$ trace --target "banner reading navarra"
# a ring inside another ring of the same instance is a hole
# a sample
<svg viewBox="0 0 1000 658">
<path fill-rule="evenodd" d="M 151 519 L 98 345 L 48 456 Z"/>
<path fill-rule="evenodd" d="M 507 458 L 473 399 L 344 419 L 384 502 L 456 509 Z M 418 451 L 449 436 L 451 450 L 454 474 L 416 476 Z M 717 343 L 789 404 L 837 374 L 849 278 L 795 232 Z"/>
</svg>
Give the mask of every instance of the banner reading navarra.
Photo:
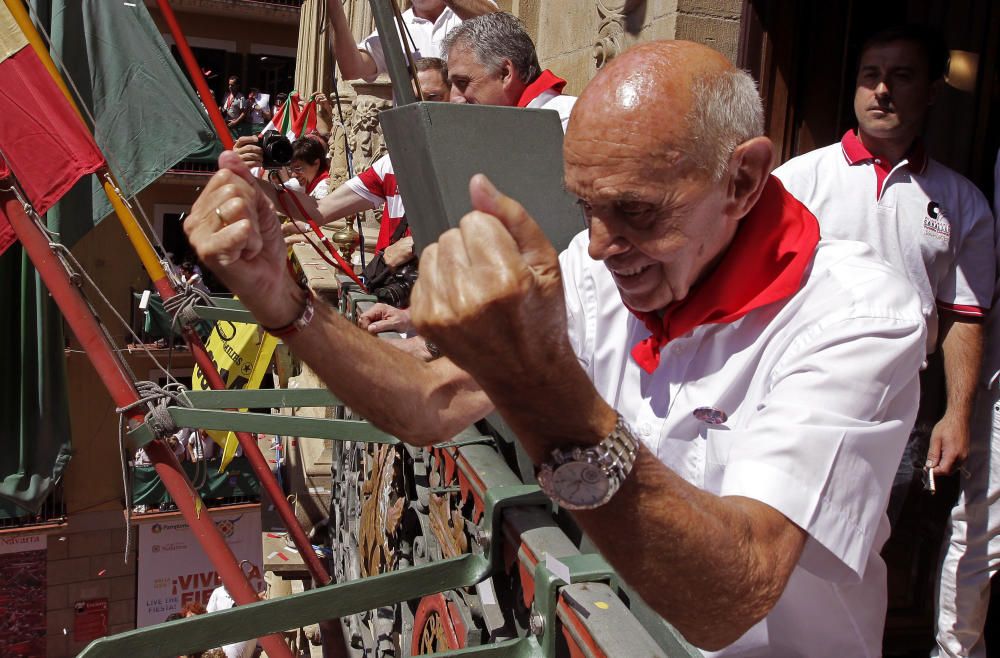
<svg viewBox="0 0 1000 658">
<path fill-rule="evenodd" d="M 224 321 L 218 321 L 207 343 L 206 348 L 223 380 L 227 390 L 258 389 L 271 361 L 278 339 L 263 331 L 255 324 Z M 208 434 L 223 450 L 219 473 L 223 472 L 235 454 L 238 443 L 234 432 L 208 430 Z M 197 390 L 209 390 L 210 386 L 201 369 L 196 366 L 192 376 L 192 389 Z"/>
</svg>

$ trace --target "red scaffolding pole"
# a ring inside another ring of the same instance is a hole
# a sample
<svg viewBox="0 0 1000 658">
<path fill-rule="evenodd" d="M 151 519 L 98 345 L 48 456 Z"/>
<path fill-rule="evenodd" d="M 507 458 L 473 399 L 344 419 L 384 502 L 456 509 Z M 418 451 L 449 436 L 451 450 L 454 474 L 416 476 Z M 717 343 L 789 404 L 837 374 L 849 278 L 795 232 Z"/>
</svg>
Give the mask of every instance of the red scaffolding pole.
<svg viewBox="0 0 1000 658">
<path fill-rule="evenodd" d="M 108 341 L 79 291 L 74 287 L 60 260 L 50 247 L 48 238 L 26 214 L 21 202 L 10 186 L 12 178 L 0 181 L 0 200 L 3 210 L 24 250 L 62 313 L 67 323 L 80 342 L 118 408 L 131 406 L 140 400 L 139 395 L 122 362 Z M 238 605 L 246 605 L 260 600 L 194 488 L 173 453 L 161 440 L 157 439 L 146 445 L 146 451 L 164 485 L 223 581 L 224 586 Z M 291 658 L 292 654 L 280 635 L 275 634 L 260 638 L 268 656 Z M 134 409 L 128 413 L 130 422 L 139 423 L 145 421 L 142 409 Z"/>
<path fill-rule="evenodd" d="M 236 436 L 257 478 L 284 524 L 291 539 L 315 582 L 324 586 L 332 581 L 327 570 L 317 556 L 253 436 L 246 432 L 235 432 Z M 154 250 L 132 212 L 120 196 L 118 185 L 110 171 L 106 168 L 99 173 L 109 200 L 161 298 L 165 301 L 178 296 L 178 292 L 158 260 Z M 233 142 L 222 116 L 212 97 L 168 3 L 163 2 L 160 7 L 174 34 L 178 46 L 189 68 L 193 66 L 191 73 L 203 102 L 212 119 L 220 139 L 227 148 L 232 148 Z M 14 14 L 36 53 L 43 62 L 56 84 L 60 86 L 71 105 L 76 109 L 76 103 L 59 77 L 58 71 L 48 52 L 43 48 L 41 38 L 20 2 L 8 3 L 8 7 Z M 181 326 L 182 334 L 210 388 L 214 390 L 225 390 L 226 385 L 200 337 L 191 326 Z"/>
</svg>

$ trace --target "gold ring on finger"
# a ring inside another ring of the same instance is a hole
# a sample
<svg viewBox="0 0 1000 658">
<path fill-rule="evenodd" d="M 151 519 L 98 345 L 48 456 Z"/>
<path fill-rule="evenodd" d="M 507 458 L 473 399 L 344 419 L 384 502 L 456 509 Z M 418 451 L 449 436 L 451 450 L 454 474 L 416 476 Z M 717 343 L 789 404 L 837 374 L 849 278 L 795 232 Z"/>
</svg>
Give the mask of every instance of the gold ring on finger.
<svg viewBox="0 0 1000 658">
<path fill-rule="evenodd" d="M 214 212 L 220 221 L 223 225 L 223 226 L 227 226 L 229 222 L 227 220 L 219 207 L 216 207 Z"/>
</svg>

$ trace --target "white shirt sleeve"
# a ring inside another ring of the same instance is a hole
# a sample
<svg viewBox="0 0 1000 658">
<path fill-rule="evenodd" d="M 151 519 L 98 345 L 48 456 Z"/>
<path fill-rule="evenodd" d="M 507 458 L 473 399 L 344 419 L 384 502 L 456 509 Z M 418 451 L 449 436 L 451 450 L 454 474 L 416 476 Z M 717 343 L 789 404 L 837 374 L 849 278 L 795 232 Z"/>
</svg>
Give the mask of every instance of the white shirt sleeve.
<svg viewBox="0 0 1000 658">
<path fill-rule="evenodd" d="M 983 316 L 990 307 L 996 279 L 995 222 L 988 203 L 980 191 L 970 182 L 963 179 L 962 183 L 968 187 L 967 192 L 961 195 L 959 212 L 963 214 L 966 221 L 961 224 L 967 227 L 963 234 L 952 266 L 938 285 L 936 300 L 939 306 L 962 315 Z"/>
<path fill-rule="evenodd" d="M 747 496 L 773 507 L 809 534 L 799 565 L 819 578 L 836 582 L 859 582 L 883 522 L 891 483 L 916 414 L 919 389 L 918 371 L 924 356 L 924 328 L 915 310 L 907 319 L 886 313 L 859 313 L 847 318 L 841 316 L 813 325 L 799 335 L 771 373 L 770 392 L 758 406 L 759 412 L 743 430 L 708 429 L 705 486 L 723 496 Z"/>
<path fill-rule="evenodd" d="M 587 309 L 596 309 L 595 300 L 590 299 L 595 293 L 593 283 L 587 275 L 587 265 L 592 263 L 587 252 L 588 238 L 587 231 L 583 231 L 575 237 L 559 257 L 563 283 L 567 317 L 567 326 L 570 342 L 577 357 L 583 367 L 588 370 L 592 358 L 594 347 L 593 343 L 594 339 L 593 331 L 588 331 L 588 316 Z M 588 315 L 593 317 L 593 312 Z"/>
<path fill-rule="evenodd" d="M 376 30 L 369 35 L 357 44 L 358 49 L 370 55 L 376 64 L 376 76 L 362 78 L 367 82 L 372 82 L 376 79 L 378 75 L 387 71 L 387 67 L 382 47 L 380 38 Z"/>
</svg>

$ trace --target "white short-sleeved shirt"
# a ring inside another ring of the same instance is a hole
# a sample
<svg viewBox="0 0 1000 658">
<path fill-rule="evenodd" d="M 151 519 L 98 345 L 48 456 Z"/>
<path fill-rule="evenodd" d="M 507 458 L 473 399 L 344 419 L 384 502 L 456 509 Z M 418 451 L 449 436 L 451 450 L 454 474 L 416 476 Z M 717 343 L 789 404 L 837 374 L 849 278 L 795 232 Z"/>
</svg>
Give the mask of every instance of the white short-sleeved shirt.
<svg viewBox="0 0 1000 658">
<path fill-rule="evenodd" d="M 890 531 L 885 511 L 892 480 L 917 409 L 919 368 L 924 356 L 925 325 L 914 289 L 867 246 L 859 242 L 821 241 L 800 290 L 788 299 L 758 308 L 732 323 L 704 325 L 666 344 L 657 369 L 648 375 L 630 355 L 631 347 L 651 334 L 641 321 L 626 309 L 606 265 L 589 258 L 585 231 L 560 256 L 567 306 L 569 335 L 575 352 L 601 396 L 627 420 L 648 449 L 683 479 L 715 495 L 751 497 L 775 508 L 808 533 L 805 548 L 783 594 L 769 615 L 718 656 L 879 656 L 886 609 L 886 568 L 878 553 Z M 692 415 L 699 406 L 720 409 L 729 416 L 725 424 L 711 426 Z"/>
<path fill-rule="evenodd" d="M 869 153 L 854 133 L 849 131 L 840 142 L 794 158 L 774 171 L 774 175 L 818 217 L 824 239 L 858 240 L 872 245 L 887 262 L 905 274 L 917 290 L 928 325 L 928 353 L 935 351 L 938 335 L 938 308 L 970 317 L 984 317 L 990 307 L 995 279 L 994 222 L 988 203 L 976 186 L 958 173 L 927 157 L 920 149 L 891 169 Z"/>
<path fill-rule="evenodd" d="M 233 599 L 224 586 L 218 586 L 212 593 L 206 607 L 206 612 L 210 613 L 221 610 L 227 610 L 233 607 L 235 603 Z M 257 643 L 256 640 L 247 640 L 239 642 L 221 646 L 227 658 L 249 658 L 253 655 Z"/>
<path fill-rule="evenodd" d="M 441 48 L 441 44 L 447 34 L 464 21 L 449 7 L 446 7 L 434 22 L 417 16 L 411 8 L 402 13 L 402 18 L 409 36 L 400 34 L 400 42 L 406 38 L 414 60 L 426 57 L 444 58 Z M 374 31 L 358 44 L 358 49 L 367 52 L 374 60 L 379 74 L 388 72 L 380 36 Z M 368 81 L 376 79 L 372 77 Z"/>
</svg>

